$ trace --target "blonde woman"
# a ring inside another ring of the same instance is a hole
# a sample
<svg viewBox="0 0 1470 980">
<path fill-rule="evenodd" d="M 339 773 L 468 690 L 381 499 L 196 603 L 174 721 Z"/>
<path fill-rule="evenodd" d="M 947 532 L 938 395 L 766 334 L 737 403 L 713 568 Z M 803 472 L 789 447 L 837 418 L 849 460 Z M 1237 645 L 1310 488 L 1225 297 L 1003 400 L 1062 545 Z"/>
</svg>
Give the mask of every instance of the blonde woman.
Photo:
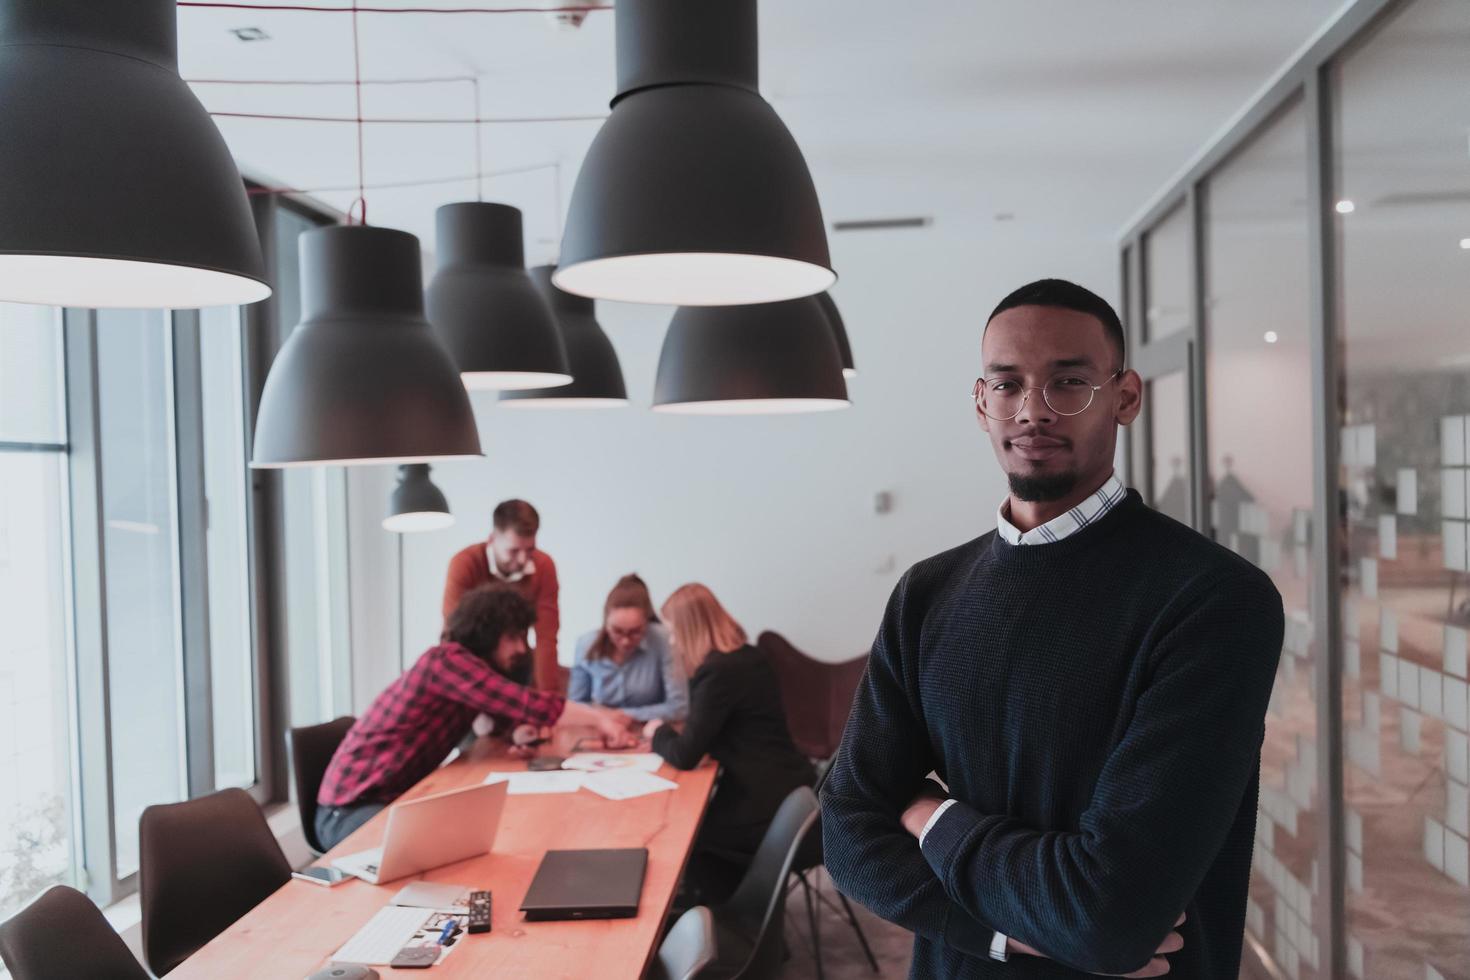
<svg viewBox="0 0 1470 980">
<path fill-rule="evenodd" d="M 673 649 L 689 679 L 689 716 L 681 732 L 657 718 L 643 728 L 655 751 L 676 768 L 694 769 L 707 753 L 721 765 L 719 784 L 693 848 L 686 876 L 686 900 L 703 904 L 717 903 L 727 898 L 744 873 L 780 803 L 793 788 L 814 783 L 812 764 L 794 747 L 787 724 L 774 671 L 761 651 L 747 642 L 747 634 L 703 584 L 688 584 L 673 592 L 660 612 L 671 633 Z"/>
</svg>

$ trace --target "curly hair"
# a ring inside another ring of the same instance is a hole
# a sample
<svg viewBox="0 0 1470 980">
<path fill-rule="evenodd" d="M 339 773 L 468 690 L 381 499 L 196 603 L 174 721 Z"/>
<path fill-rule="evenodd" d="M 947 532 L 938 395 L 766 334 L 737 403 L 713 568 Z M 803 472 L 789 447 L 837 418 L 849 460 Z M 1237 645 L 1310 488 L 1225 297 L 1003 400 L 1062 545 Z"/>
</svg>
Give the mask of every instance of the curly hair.
<svg viewBox="0 0 1470 980">
<path fill-rule="evenodd" d="M 464 595 L 446 621 L 441 641 L 457 643 L 487 662 L 491 660 L 503 635 L 528 631 L 537 619 L 533 605 L 508 585 L 492 583 L 475 588 Z"/>
</svg>

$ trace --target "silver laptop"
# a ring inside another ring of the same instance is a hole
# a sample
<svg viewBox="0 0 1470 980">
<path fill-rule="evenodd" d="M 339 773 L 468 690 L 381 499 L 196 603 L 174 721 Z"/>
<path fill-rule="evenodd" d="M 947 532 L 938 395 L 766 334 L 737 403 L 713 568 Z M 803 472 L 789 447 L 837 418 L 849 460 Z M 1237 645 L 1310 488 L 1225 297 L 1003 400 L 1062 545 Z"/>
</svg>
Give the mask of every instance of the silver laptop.
<svg viewBox="0 0 1470 980">
<path fill-rule="evenodd" d="M 476 785 L 433 795 L 390 806 L 382 847 L 337 857 L 331 864 L 335 867 L 375 885 L 489 852 L 492 848 L 507 795 L 508 782 L 489 785 Z"/>
</svg>

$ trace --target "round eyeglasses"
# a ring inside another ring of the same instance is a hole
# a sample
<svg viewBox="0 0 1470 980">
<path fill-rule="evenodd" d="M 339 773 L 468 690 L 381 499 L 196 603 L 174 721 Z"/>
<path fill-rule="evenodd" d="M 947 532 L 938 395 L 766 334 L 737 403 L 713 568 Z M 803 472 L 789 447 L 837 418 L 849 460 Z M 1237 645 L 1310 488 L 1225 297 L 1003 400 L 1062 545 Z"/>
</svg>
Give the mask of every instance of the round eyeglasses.
<svg viewBox="0 0 1470 980">
<path fill-rule="evenodd" d="M 1123 372 L 1119 369 L 1098 385 L 1090 384 L 1087 379 L 1073 376 L 1063 376 L 1053 379 L 1040 388 L 1024 386 L 1012 379 L 978 379 L 971 392 L 978 409 L 989 418 L 996 421 L 1008 421 L 1019 415 L 1027 403 L 1031 391 L 1040 389 L 1045 404 L 1055 413 L 1062 416 L 1073 416 L 1084 412 L 1093 402 L 1098 391 L 1105 385 L 1121 376 Z"/>
</svg>

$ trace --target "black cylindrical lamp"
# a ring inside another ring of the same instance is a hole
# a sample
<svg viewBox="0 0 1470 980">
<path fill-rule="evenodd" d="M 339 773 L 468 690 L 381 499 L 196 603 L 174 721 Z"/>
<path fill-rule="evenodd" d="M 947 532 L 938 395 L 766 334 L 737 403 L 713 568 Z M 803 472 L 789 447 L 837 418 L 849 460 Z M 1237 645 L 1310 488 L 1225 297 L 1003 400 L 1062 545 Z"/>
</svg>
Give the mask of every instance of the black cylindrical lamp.
<svg viewBox="0 0 1470 980">
<path fill-rule="evenodd" d="M 566 348 L 573 380 L 571 384 L 555 388 L 502 391 L 499 400 L 509 408 L 593 408 L 626 406 L 628 402 L 624 380 L 617 355 L 610 340 L 595 317 L 594 303 L 591 299 L 566 293 L 551 283 L 556 266 L 537 266 L 529 270 L 531 280 L 546 299 L 556 319 Z"/>
<path fill-rule="evenodd" d="M 430 479 L 430 465 L 422 463 L 401 465 L 398 470 L 398 482 L 390 497 L 389 512 L 382 522 L 383 528 L 391 532 L 408 533 L 438 530 L 452 526 L 455 521 L 444 494 Z"/>
<path fill-rule="evenodd" d="M 844 377 L 851 378 L 857 375 L 855 367 L 850 343 L 842 317 L 834 301 L 828 292 L 822 292 L 816 297 L 831 325 L 838 348 Z"/>
<path fill-rule="evenodd" d="M 453 361 L 424 318 L 419 240 L 404 231 L 359 225 L 326 227 L 305 232 L 299 237 L 302 319 L 273 361 L 262 394 L 256 426 L 252 466 L 259 468 L 322 464 L 345 465 L 399 463 L 479 457 L 481 451 L 472 408 Z"/>
<path fill-rule="evenodd" d="M 757 89 L 757 0 L 619 0 L 615 10 L 618 86 L 610 114 L 587 152 L 572 193 L 555 283 L 567 292 L 603 299 L 688 306 L 746 304 L 812 295 L 834 283 L 821 209 L 805 160 L 788 130 Z"/>
<path fill-rule="evenodd" d="M 0 300 L 70 307 L 188 308 L 249 303 L 269 297 L 257 233 L 242 179 L 219 131 L 177 71 L 176 0 L 5 0 L 0 13 Z"/>
<path fill-rule="evenodd" d="M 428 317 L 454 358 L 466 388 L 511 390 L 562 386 L 572 381 L 566 349 L 549 306 L 525 273 L 521 211 L 505 204 L 471 202 L 445 205 L 436 210 L 438 265 L 426 298 Z"/>
<path fill-rule="evenodd" d="M 821 411 L 846 408 L 849 404 L 837 346 L 828 320 L 814 296 L 774 303 L 723 307 L 682 307 L 676 312 L 664 340 L 657 371 L 653 407 L 656 411 L 691 414 L 768 414 Z"/>
</svg>

